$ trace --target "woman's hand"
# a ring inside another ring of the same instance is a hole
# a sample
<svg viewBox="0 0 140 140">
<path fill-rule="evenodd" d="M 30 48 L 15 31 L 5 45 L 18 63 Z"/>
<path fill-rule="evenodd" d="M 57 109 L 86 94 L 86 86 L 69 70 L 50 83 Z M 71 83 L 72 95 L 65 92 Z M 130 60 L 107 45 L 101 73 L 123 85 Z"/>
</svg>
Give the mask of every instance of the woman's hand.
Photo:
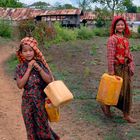
<svg viewBox="0 0 140 140">
<path fill-rule="evenodd" d="M 116 73 L 112 72 L 108 72 L 109 75 L 114 75 Z"/>
</svg>

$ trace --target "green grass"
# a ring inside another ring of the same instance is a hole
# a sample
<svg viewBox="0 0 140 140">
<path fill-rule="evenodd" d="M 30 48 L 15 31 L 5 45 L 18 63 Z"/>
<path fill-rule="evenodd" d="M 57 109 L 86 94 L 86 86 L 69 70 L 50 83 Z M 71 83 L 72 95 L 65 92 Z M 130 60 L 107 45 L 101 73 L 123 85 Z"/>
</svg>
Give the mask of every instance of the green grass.
<svg viewBox="0 0 140 140">
<path fill-rule="evenodd" d="M 18 63 L 17 57 L 14 55 L 13 55 L 9 58 L 11 59 L 8 59 L 6 63 L 8 66 L 7 70 L 8 72 L 9 73 L 13 73 L 16 67 L 16 66 Z"/>
<path fill-rule="evenodd" d="M 12 39 L 0 37 L 0 45 L 4 45 L 8 44 L 11 40 Z"/>
<path fill-rule="evenodd" d="M 140 100 L 140 89 L 134 89 L 133 92 L 133 100 L 137 102 L 139 102 Z"/>
<path fill-rule="evenodd" d="M 110 133 L 110 135 L 106 136 L 105 136 L 104 140 L 120 140 L 122 139 L 118 137 L 117 134 L 113 133 L 114 134 Z"/>
<path fill-rule="evenodd" d="M 137 128 L 133 128 L 128 131 L 126 137 L 127 135 L 128 140 L 139 140 L 140 138 L 140 128 L 135 129 Z"/>
<path fill-rule="evenodd" d="M 99 47 L 95 44 L 94 44 L 91 46 L 90 55 L 96 55 L 97 54 L 97 50 Z"/>
<path fill-rule="evenodd" d="M 113 121 L 115 123 L 122 125 L 128 123 L 124 120 L 122 120 L 124 119 L 120 116 L 114 116 Z"/>
<path fill-rule="evenodd" d="M 130 48 L 131 51 L 140 51 L 140 45 L 132 45 Z"/>
</svg>

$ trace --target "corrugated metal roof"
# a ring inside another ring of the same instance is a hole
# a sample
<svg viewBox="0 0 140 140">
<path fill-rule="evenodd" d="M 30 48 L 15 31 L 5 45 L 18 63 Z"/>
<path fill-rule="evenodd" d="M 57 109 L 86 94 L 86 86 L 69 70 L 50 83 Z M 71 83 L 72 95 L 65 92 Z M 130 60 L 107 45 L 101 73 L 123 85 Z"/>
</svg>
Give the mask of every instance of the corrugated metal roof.
<svg viewBox="0 0 140 140">
<path fill-rule="evenodd" d="M 19 20 L 33 18 L 40 15 L 40 16 L 44 16 L 59 15 L 57 16 L 61 15 L 59 16 L 64 15 L 79 15 L 81 14 L 81 10 L 79 9 L 72 9 L 56 10 L 49 10 L 51 11 L 45 10 L 34 9 L 28 8 L 15 8 L 17 9 L 9 8 L 0 8 L 0 17 L 6 19 L 17 20 L 17 21 Z"/>
<path fill-rule="evenodd" d="M 37 9 L 25 8 L 17 8 L 15 9 L 11 8 L 3 9 L 5 8 L 0 8 L 0 17 L 6 19 L 16 20 L 17 21 L 25 19 L 33 18 L 40 14 L 41 12 L 42 14 L 42 10 Z"/>
<path fill-rule="evenodd" d="M 61 15 L 59 16 L 68 15 L 80 15 L 81 14 L 81 10 L 79 9 L 64 9 L 62 10 L 55 10 L 45 11 L 40 14 L 40 16 L 45 16 L 58 15 L 58 16 Z"/>
<path fill-rule="evenodd" d="M 94 14 L 90 12 L 84 12 L 84 13 L 79 9 L 71 9 L 55 10 L 49 10 L 51 11 L 45 10 L 36 9 L 26 8 L 15 8 L 17 9 L 11 8 L 1 8 L 0 6 L 0 18 L 15 20 L 17 21 L 25 19 L 34 18 L 37 16 L 59 16 L 63 17 L 61 16 L 74 15 L 80 15 L 81 20 L 85 19 L 88 20 L 92 20 L 96 18 L 95 14 Z M 140 21 L 140 13 L 122 13 L 124 14 L 120 14 L 126 19 L 132 21 L 138 21 L 136 20 Z M 84 15 L 81 14 L 83 13 Z"/>
<path fill-rule="evenodd" d="M 131 21 L 135 21 L 140 20 L 139 16 L 140 18 L 140 13 L 121 13 L 123 14 L 118 13 L 120 14 L 116 14 L 114 15 L 119 15 L 123 16 L 126 20 Z"/>
<path fill-rule="evenodd" d="M 85 19 L 86 20 L 94 20 L 96 17 L 96 15 L 91 12 L 84 12 L 84 15 L 80 17 L 81 20 Z"/>
</svg>

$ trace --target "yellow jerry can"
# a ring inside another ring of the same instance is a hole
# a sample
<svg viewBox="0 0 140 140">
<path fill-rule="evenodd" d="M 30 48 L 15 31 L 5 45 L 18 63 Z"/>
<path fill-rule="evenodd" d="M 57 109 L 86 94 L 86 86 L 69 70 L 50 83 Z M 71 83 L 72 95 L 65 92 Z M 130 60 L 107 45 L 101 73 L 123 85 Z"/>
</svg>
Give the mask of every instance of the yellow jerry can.
<svg viewBox="0 0 140 140">
<path fill-rule="evenodd" d="M 117 105 L 121 89 L 123 81 L 123 79 L 121 77 L 113 75 L 110 75 L 106 73 L 104 73 L 101 78 L 101 80 L 99 86 L 97 95 L 96 100 L 104 104 L 109 105 Z"/>
<path fill-rule="evenodd" d="M 47 112 L 49 121 L 52 122 L 58 122 L 60 119 L 60 111 L 58 107 L 54 107 L 49 99 L 48 98 L 45 102 L 45 108 Z"/>
<path fill-rule="evenodd" d="M 48 84 L 48 85 L 44 90 L 47 96 L 55 107 L 57 107 L 61 105 L 65 104 L 69 102 L 73 99 L 73 95 L 72 94 L 65 84 L 64 85 L 63 81 L 59 80 L 55 81 L 54 81 Z"/>
</svg>

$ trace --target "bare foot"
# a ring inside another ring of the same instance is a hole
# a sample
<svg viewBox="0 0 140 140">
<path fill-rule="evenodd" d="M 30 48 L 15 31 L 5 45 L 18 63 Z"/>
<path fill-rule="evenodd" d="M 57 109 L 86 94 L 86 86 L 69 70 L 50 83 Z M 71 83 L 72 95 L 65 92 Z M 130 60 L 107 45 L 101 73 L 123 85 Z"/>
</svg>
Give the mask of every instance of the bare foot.
<svg viewBox="0 0 140 140">
<path fill-rule="evenodd" d="M 136 120 L 130 116 L 125 116 L 124 119 L 125 120 L 129 123 L 136 123 Z"/>
<path fill-rule="evenodd" d="M 106 117 L 112 118 L 112 115 L 110 111 L 110 107 L 109 107 L 105 105 L 101 105 L 101 108 L 103 112 Z"/>
</svg>

